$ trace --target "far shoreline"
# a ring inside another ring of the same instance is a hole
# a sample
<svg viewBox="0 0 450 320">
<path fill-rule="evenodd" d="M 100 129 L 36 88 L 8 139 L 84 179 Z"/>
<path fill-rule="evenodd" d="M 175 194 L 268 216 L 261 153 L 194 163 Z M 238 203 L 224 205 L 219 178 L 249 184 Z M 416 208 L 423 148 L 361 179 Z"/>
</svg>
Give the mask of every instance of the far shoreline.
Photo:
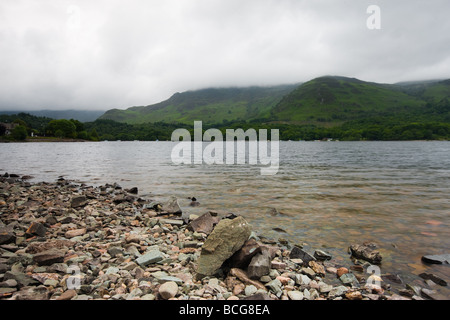
<svg viewBox="0 0 450 320">
<path fill-rule="evenodd" d="M 42 137 L 44 138 L 39 137 L 41 138 L 34 138 L 36 139 L 30 138 L 25 139 L 27 140 L 19 141 L 0 140 L 0 143 L 26 143 L 45 142 L 99 142 L 97 141 L 79 139 L 59 138 L 48 138 Z"/>
<path fill-rule="evenodd" d="M 76 139 L 66 138 L 40 137 L 38 138 L 28 138 L 22 141 L 13 141 L 2 139 L 0 139 L 0 143 L 38 143 L 45 142 L 43 143 L 52 142 L 65 143 L 78 142 L 178 142 L 174 141 L 148 140 L 92 140 Z M 278 140 L 281 142 L 446 142 L 450 141 L 450 140 L 329 140 L 331 141 L 323 140 Z M 207 142 L 206 140 L 202 142 Z"/>
</svg>

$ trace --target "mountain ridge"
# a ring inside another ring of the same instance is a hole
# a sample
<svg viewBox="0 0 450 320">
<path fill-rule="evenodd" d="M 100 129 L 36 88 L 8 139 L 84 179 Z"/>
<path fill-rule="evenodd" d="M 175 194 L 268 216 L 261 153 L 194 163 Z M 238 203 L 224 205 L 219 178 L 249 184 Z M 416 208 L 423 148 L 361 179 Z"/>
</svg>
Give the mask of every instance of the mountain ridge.
<svg viewBox="0 0 450 320">
<path fill-rule="evenodd" d="M 109 110 L 99 119 L 106 119 L 133 124 L 149 122 L 175 122 L 190 123 L 201 118 L 206 123 L 216 123 L 224 120 L 231 121 L 238 121 L 253 118 L 262 117 L 269 114 L 270 109 L 286 94 L 292 90 L 298 84 L 264 87 L 257 86 L 245 87 L 208 88 L 197 90 L 192 90 L 174 94 L 168 99 L 152 105 L 131 107 L 125 110 L 115 109 Z"/>
<path fill-rule="evenodd" d="M 436 80 L 415 81 L 391 84 L 370 82 L 348 77 L 327 75 L 313 79 L 304 83 L 286 85 L 262 87 L 255 86 L 249 87 L 241 87 L 209 88 L 174 93 L 169 99 L 147 106 L 135 106 L 124 110 L 120 109 L 107 110 L 99 119 L 106 119 L 133 124 L 149 122 L 186 123 L 191 123 L 195 120 L 201 120 L 207 124 L 242 121 L 251 121 L 260 120 L 266 122 L 277 122 L 304 125 L 312 124 L 324 126 L 330 126 L 353 120 L 396 113 L 419 112 L 429 103 L 436 104 L 450 96 L 450 79 Z"/>
</svg>

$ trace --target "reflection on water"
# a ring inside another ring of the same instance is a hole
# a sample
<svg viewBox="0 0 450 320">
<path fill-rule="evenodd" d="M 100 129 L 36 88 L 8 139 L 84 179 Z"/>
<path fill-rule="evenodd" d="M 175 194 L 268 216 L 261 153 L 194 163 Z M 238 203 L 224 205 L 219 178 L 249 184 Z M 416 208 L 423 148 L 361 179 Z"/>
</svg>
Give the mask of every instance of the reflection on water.
<svg viewBox="0 0 450 320">
<path fill-rule="evenodd" d="M 449 281 L 450 270 L 445 266 L 426 267 L 419 261 L 423 254 L 438 254 L 450 251 L 450 142 L 280 142 L 280 168 L 276 176 L 260 176 L 260 166 L 238 165 L 173 165 L 170 156 L 174 142 L 103 142 L 99 143 L 56 143 L 2 144 L 0 168 L 6 172 L 34 175 L 38 181 L 53 181 L 60 175 L 96 185 L 117 182 L 124 187 L 139 187 L 140 195 L 158 200 L 173 195 L 177 196 L 185 210 L 194 213 L 202 213 L 208 210 L 240 213 L 262 234 L 276 239 L 283 237 L 293 243 L 306 243 L 309 249 L 324 247 L 345 264 L 349 263 L 346 250 L 351 243 L 360 243 L 369 240 L 379 243 L 383 257 L 382 273 L 420 273 L 427 269 Z M 191 208 L 187 197 L 197 197 L 202 206 Z M 281 214 L 274 216 L 270 213 L 269 208 L 276 208 Z M 287 232 L 277 232 L 272 228 L 279 228 Z"/>
</svg>

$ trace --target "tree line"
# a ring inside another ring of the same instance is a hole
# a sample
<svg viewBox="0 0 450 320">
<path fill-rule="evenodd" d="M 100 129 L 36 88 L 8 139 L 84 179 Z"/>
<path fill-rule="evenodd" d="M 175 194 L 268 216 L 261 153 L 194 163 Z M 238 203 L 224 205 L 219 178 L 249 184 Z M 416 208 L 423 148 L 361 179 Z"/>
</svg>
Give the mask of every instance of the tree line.
<svg viewBox="0 0 450 320">
<path fill-rule="evenodd" d="M 386 116 L 350 121 L 330 128 L 313 125 L 299 125 L 283 123 L 272 123 L 266 119 L 247 121 L 226 121 L 208 126 L 204 125 L 203 130 L 214 128 L 221 130 L 224 135 L 227 129 L 236 129 L 241 128 L 245 130 L 252 128 L 256 130 L 265 129 L 279 129 L 281 140 L 315 140 L 332 139 L 346 141 L 375 140 L 450 140 L 450 121 L 444 118 L 442 122 L 431 119 L 413 117 L 407 118 L 401 118 L 394 116 Z M 72 119 L 62 119 L 58 120 L 42 117 L 38 117 L 23 113 L 15 115 L 0 115 L 0 122 L 16 123 L 16 127 L 12 131 L 10 136 L 6 137 L 4 128 L 0 127 L 0 134 L 3 140 L 17 141 L 24 140 L 32 136 L 69 139 L 76 139 L 92 141 L 115 141 L 119 140 L 126 141 L 141 140 L 139 141 L 171 140 L 172 133 L 175 129 L 184 128 L 190 131 L 193 138 L 193 124 L 173 123 L 165 123 L 161 122 L 131 125 L 110 120 L 98 120 L 91 122 L 82 122 Z"/>
<path fill-rule="evenodd" d="M 95 141 L 100 139 L 99 138 L 94 128 L 90 130 L 86 129 L 85 124 L 77 120 L 71 119 L 70 120 L 62 119 L 57 120 L 46 117 L 40 117 L 31 115 L 27 113 L 21 113 L 13 115 L 0 115 L 0 123 L 10 123 L 14 125 L 10 135 L 5 136 L 6 132 L 5 126 L 0 124 L 0 136 L 2 136 L 3 140 L 22 141 L 30 137 L 45 137 L 65 139 L 72 139 L 91 140 Z"/>
</svg>

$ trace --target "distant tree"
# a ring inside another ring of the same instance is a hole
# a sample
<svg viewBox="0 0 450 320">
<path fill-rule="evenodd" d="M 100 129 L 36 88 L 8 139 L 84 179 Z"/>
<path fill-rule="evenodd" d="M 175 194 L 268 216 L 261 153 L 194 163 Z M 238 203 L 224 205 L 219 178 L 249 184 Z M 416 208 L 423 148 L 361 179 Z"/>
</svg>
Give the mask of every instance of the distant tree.
<svg viewBox="0 0 450 320">
<path fill-rule="evenodd" d="M 77 133 L 81 132 L 85 130 L 84 124 L 81 122 L 77 120 L 71 119 L 68 121 L 72 122 L 75 126 L 76 130 Z"/>
<path fill-rule="evenodd" d="M 401 140 L 410 140 L 414 139 L 414 133 L 410 130 L 407 130 L 403 131 L 400 137 Z"/>
<path fill-rule="evenodd" d="M 58 138 L 64 138 L 64 132 L 60 129 L 59 129 L 54 132 L 54 136 Z"/>
<path fill-rule="evenodd" d="M 89 140 L 89 136 L 86 130 L 82 131 L 77 133 L 77 138 L 85 140 Z"/>
<path fill-rule="evenodd" d="M 17 118 L 12 122 L 15 123 L 16 123 L 22 126 L 27 127 L 27 125 L 25 121 L 19 118 Z"/>
<path fill-rule="evenodd" d="M 109 134 L 105 134 L 101 136 L 100 140 L 104 140 L 111 141 L 117 140 L 116 139 L 113 135 Z"/>
<path fill-rule="evenodd" d="M 4 127 L 4 126 L 0 124 L 0 136 L 1 136 L 5 135 L 6 131 L 6 127 Z"/>
<path fill-rule="evenodd" d="M 94 141 L 98 141 L 99 140 L 99 136 L 96 129 L 94 128 L 92 129 L 91 129 L 89 133 L 90 139 Z"/>
<path fill-rule="evenodd" d="M 430 140 L 433 139 L 433 133 L 431 129 L 429 129 L 425 131 L 423 135 L 424 139 Z"/>
<path fill-rule="evenodd" d="M 50 121 L 46 129 L 47 134 L 54 136 L 70 138 L 74 138 L 76 134 L 76 127 L 74 123 L 68 120 L 64 119 L 59 119 L 61 120 L 54 120 Z"/>
<path fill-rule="evenodd" d="M 26 127 L 22 125 L 18 125 L 12 130 L 11 135 L 14 140 L 21 141 L 25 140 L 27 137 L 27 131 Z"/>
</svg>

